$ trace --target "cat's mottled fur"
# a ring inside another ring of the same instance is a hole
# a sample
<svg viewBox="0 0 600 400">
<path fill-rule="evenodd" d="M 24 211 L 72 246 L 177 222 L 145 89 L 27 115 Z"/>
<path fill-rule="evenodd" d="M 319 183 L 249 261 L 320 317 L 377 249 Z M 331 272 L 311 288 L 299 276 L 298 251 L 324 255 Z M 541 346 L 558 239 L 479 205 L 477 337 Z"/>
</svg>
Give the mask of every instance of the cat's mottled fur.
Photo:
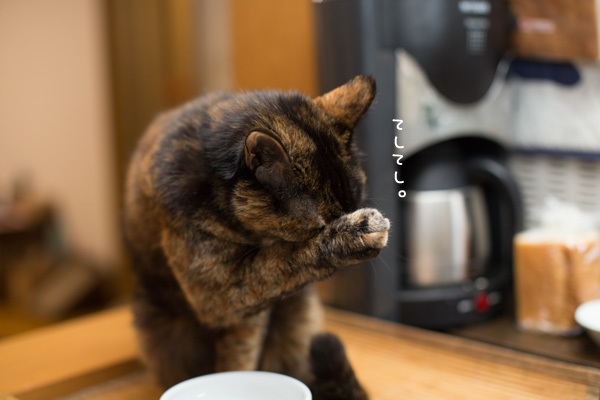
<svg viewBox="0 0 600 400">
<path fill-rule="evenodd" d="M 352 136 L 353 127 L 368 109 L 376 92 L 373 78 L 361 76 L 315 100 L 299 94 L 271 91 L 208 95 L 158 117 L 143 136 L 131 160 L 126 187 L 124 226 L 135 278 L 133 310 L 143 358 L 162 386 L 166 387 L 193 376 L 219 371 L 259 369 L 284 373 L 305 381 L 312 388 L 314 399 L 367 399 L 356 379 L 337 337 L 320 333 L 321 310 L 312 283 L 327 278 L 344 266 L 377 256 L 387 241 L 389 222 L 375 209 L 360 207 L 364 199 L 365 175 L 359 164 Z"/>
</svg>

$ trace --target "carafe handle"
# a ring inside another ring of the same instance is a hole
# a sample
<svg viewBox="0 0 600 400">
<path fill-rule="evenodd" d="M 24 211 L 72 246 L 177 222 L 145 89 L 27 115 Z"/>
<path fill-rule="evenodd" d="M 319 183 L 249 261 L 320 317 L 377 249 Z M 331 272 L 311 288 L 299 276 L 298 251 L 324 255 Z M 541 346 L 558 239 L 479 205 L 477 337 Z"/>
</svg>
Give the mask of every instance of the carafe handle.
<svg viewBox="0 0 600 400">
<path fill-rule="evenodd" d="M 523 220 L 522 205 L 521 196 L 517 185 L 506 166 L 494 159 L 483 157 L 477 157 L 470 159 L 467 163 L 467 172 L 469 181 L 474 184 L 481 185 L 484 189 L 489 189 L 489 192 L 498 194 L 500 201 L 500 214 L 498 218 L 501 242 L 500 243 L 500 254 L 512 254 L 512 236 L 522 228 Z M 491 214 L 489 221 L 494 220 Z M 511 235 L 506 235 L 507 231 Z"/>
</svg>

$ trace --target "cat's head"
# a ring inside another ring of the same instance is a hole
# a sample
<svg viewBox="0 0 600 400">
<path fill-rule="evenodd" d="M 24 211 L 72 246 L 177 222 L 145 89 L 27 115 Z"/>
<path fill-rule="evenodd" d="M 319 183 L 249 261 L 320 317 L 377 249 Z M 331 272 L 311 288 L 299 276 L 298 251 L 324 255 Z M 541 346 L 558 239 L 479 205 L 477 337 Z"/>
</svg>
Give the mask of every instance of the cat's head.
<svg viewBox="0 0 600 400">
<path fill-rule="evenodd" d="M 292 241 L 306 240 L 320 231 L 326 224 L 343 215 L 359 208 L 363 202 L 366 178 L 358 159 L 358 151 L 352 139 L 354 127 L 370 107 L 375 95 L 375 81 L 372 77 L 358 76 L 342 86 L 314 99 L 296 94 L 279 93 L 266 97 L 257 103 L 261 111 L 260 118 L 252 119 L 253 123 L 246 126 L 244 145 L 240 160 L 242 173 L 234 188 L 232 204 L 235 215 L 246 229 L 267 237 Z"/>
</svg>

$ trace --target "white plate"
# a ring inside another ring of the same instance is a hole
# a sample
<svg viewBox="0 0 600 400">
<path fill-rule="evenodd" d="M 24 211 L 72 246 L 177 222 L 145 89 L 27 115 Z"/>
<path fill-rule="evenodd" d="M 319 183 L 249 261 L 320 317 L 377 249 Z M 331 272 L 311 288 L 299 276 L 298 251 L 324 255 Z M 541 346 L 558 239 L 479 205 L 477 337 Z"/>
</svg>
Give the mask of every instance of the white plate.
<svg viewBox="0 0 600 400">
<path fill-rule="evenodd" d="M 587 332 L 592 339 L 600 346 L 600 299 L 584 302 L 575 310 L 575 319 L 579 325 L 581 325 Z"/>
<path fill-rule="evenodd" d="M 184 381 L 170 388 L 161 396 L 160 400 L 312 400 L 312 394 L 306 385 L 296 379 L 280 374 L 258 371 L 234 371 L 205 375 Z"/>
</svg>

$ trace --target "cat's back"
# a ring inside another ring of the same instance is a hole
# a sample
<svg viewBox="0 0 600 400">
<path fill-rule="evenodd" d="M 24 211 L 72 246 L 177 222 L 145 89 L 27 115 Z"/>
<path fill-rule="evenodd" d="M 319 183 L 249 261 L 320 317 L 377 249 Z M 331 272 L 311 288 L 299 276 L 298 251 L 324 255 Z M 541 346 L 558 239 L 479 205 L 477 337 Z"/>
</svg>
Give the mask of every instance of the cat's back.
<svg viewBox="0 0 600 400">
<path fill-rule="evenodd" d="M 182 148 L 184 144 L 190 145 L 189 140 L 194 138 L 198 140 L 195 150 L 201 152 L 200 135 L 185 135 L 181 132 L 188 133 L 200 130 L 207 120 L 212 118 L 211 114 L 215 113 L 214 108 L 232 96 L 227 93 L 215 93 L 200 97 L 177 108 L 159 114 L 151 123 L 138 141 L 129 163 L 126 181 L 126 207 L 130 209 L 129 196 L 139 190 L 151 197 L 156 188 L 152 178 L 157 172 L 157 157 L 162 153 L 163 158 L 166 153 L 171 153 L 177 150 L 177 142 L 181 142 Z M 198 152 L 195 156 L 201 156 Z"/>
<path fill-rule="evenodd" d="M 200 97 L 177 108 L 162 113 L 155 118 L 139 140 L 133 152 L 129 163 L 126 180 L 124 202 L 124 232 L 130 246 L 137 244 L 141 247 L 158 246 L 160 225 L 163 211 L 159 204 L 162 188 L 168 185 L 169 174 L 177 173 L 173 168 L 195 168 L 194 175 L 204 174 L 202 162 L 203 154 L 201 135 L 202 129 L 209 129 L 207 126 L 214 117 L 219 105 L 231 97 L 229 93 L 215 93 Z"/>
</svg>

